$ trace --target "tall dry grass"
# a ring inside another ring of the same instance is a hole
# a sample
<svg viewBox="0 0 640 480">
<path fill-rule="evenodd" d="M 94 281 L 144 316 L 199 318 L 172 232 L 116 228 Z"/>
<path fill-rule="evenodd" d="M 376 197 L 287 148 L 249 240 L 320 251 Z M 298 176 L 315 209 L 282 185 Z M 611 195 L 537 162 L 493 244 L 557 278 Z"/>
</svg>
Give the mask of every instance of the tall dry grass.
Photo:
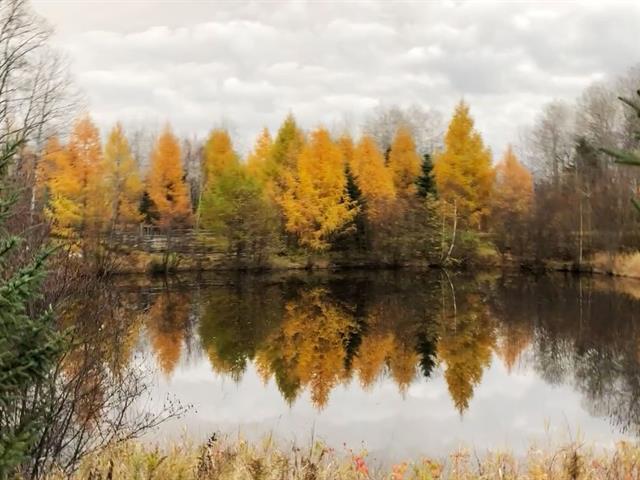
<svg viewBox="0 0 640 480">
<path fill-rule="evenodd" d="M 597 450 L 572 442 L 560 448 L 545 450 L 532 447 L 525 456 L 519 458 L 509 453 L 495 452 L 479 457 L 472 452 L 461 450 L 454 452 L 445 459 L 436 460 L 425 458 L 396 464 L 385 470 L 375 470 L 370 467 L 366 452 L 335 451 L 319 442 L 304 450 L 294 447 L 281 449 L 269 438 L 255 445 L 241 440 L 235 441 L 212 439 L 205 445 L 198 447 L 186 443 L 163 449 L 146 447 L 138 443 L 124 443 L 87 458 L 73 478 L 99 480 L 115 479 L 128 480 L 277 480 L 319 480 L 340 479 L 351 480 L 374 479 L 403 480 L 476 480 L 485 479 L 508 480 L 544 480 L 613 479 L 628 480 L 640 478 L 640 446 L 622 442 L 617 444 L 612 450 Z M 62 480 L 61 476 L 52 475 L 49 480 Z"/>
<path fill-rule="evenodd" d="M 594 272 L 603 273 L 617 276 L 633 278 L 640 278 L 640 252 L 632 252 L 626 253 L 598 253 L 593 256 L 591 262 Z"/>
</svg>

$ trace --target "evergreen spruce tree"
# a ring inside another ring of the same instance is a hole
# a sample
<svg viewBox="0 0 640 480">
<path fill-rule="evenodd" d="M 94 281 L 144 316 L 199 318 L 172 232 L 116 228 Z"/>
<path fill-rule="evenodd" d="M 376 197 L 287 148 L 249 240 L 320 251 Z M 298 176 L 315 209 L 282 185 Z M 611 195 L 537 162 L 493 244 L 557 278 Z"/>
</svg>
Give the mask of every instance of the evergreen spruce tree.
<svg viewBox="0 0 640 480">
<path fill-rule="evenodd" d="M 605 148 L 600 148 L 601 151 L 613 157 L 617 163 L 629 165 L 640 166 L 640 154 L 636 151 L 629 151 Z M 633 109 L 640 119 L 640 103 L 623 97 L 618 97 L 620 101 L 621 101 Z M 640 212 L 640 201 L 636 198 L 632 198 L 631 200 L 636 209 Z M 640 142 L 640 130 L 636 130 L 634 133 L 634 137 L 636 141 Z M 635 92 L 640 98 L 640 89 Z"/>
<path fill-rule="evenodd" d="M 9 233 L 5 227 L 7 219 L 11 216 L 13 206 L 17 199 L 18 192 L 12 188 L 9 179 L 9 166 L 19 145 L 13 144 L 4 147 L 0 156 L 0 479 L 15 477 L 22 462 L 28 458 L 30 450 L 45 426 L 42 420 L 48 411 L 35 390 L 48 376 L 61 351 L 62 346 L 61 335 L 56 333 L 50 310 L 41 315 L 35 315 L 30 307 L 39 296 L 38 289 L 45 274 L 44 263 L 50 251 L 45 251 L 36 256 L 29 264 L 15 266 L 16 252 L 20 247 L 20 238 Z"/>
<path fill-rule="evenodd" d="M 352 236 L 357 250 L 361 250 L 366 248 L 366 200 L 362 194 L 361 190 L 358 186 L 350 167 L 348 163 L 345 166 L 346 188 L 347 194 L 353 205 L 357 208 L 357 212 L 347 228 L 347 230 L 351 230 L 356 229 Z"/>
<path fill-rule="evenodd" d="M 421 167 L 421 173 L 416 181 L 417 193 L 419 197 L 425 198 L 429 195 L 436 196 L 436 187 L 433 175 L 433 162 L 430 154 L 427 153 L 423 155 Z"/>
</svg>

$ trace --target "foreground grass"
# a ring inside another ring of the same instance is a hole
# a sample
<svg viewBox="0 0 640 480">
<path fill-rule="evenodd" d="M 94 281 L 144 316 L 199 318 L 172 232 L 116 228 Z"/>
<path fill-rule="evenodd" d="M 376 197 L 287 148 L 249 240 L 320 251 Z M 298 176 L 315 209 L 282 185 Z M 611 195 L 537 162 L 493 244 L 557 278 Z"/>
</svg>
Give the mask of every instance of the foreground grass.
<svg viewBox="0 0 640 480">
<path fill-rule="evenodd" d="M 552 450 L 544 451 L 533 448 L 521 459 L 507 453 L 493 452 L 481 458 L 470 452 L 462 450 L 453 453 L 446 459 L 434 460 L 426 458 L 394 465 L 386 469 L 372 469 L 365 452 L 355 452 L 348 450 L 337 452 L 319 443 L 305 449 L 296 448 L 280 449 L 269 439 L 255 445 L 244 441 L 211 440 L 203 446 L 176 445 L 163 450 L 132 442 L 115 446 L 104 452 L 87 458 L 73 478 L 99 480 L 115 479 L 130 480 L 170 479 L 189 480 L 245 480 L 277 479 L 282 480 L 367 479 L 414 480 L 449 479 L 463 480 L 488 479 L 561 479 L 640 479 L 640 446 L 621 442 L 612 450 L 599 452 L 575 443 Z M 51 475 L 50 480 L 62 480 L 63 476 Z"/>
</svg>

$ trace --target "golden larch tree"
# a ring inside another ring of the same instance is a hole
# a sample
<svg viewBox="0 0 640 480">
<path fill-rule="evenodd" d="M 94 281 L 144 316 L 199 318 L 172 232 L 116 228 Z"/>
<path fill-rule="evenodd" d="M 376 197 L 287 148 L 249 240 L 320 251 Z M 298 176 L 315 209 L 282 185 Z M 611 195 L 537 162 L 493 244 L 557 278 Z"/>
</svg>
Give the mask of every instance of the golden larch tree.
<svg viewBox="0 0 640 480">
<path fill-rule="evenodd" d="M 267 167 L 273 144 L 273 140 L 269 131 L 265 126 L 258 137 L 252 150 L 247 157 L 247 167 L 248 173 L 262 183 L 266 182 Z"/>
<path fill-rule="evenodd" d="M 414 195 L 417 189 L 415 182 L 421 171 L 421 160 L 419 154 L 417 153 L 415 143 L 409 129 L 405 127 L 401 127 L 397 131 L 393 141 L 389 155 L 388 166 L 392 173 L 395 187 L 397 194 L 403 196 Z"/>
<path fill-rule="evenodd" d="M 320 128 L 313 132 L 309 141 L 299 155 L 295 175 L 289 174 L 281 201 L 286 220 L 286 229 L 297 236 L 300 244 L 313 250 L 320 251 L 328 248 L 330 236 L 355 216 L 356 209 L 349 201 L 346 194 L 346 179 L 343 158 L 340 148 L 331 139 L 326 129 Z"/>
<path fill-rule="evenodd" d="M 172 228 L 178 226 L 188 226 L 191 222 L 191 209 L 189 193 L 182 164 L 181 153 L 178 141 L 168 125 L 158 138 L 151 153 L 151 164 L 147 182 L 147 191 L 150 199 L 153 204 L 153 211 L 156 224 L 162 228 Z"/>
<path fill-rule="evenodd" d="M 483 222 L 489 211 L 493 180 L 491 153 L 474 127 L 474 123 L 469 111 L 469 106 L 462 100 L 457 106 L 445 136 L 444 150 L 435 157 L 434 172 L 438 193 L 441 199 L 454 206 L 460 218 L 472 227 L 482 228 Z"/>
<path fill-rule="evenodd" d="M 233 148 L 231 139 L 227 131 L 223 129 L 214 129 L 210 134 L 203 148 L 203 166 L 204 186 L 205 190 L 211 185 L 214 180 L 226 171 L 237 167 L 239 163 L 238 157 Z"/>
<path fill-rule="evenodd" d="M 117 123 L 110 132 L 104 148 L 105 176 L 107 193 L 110 201 L 110 216 L 113 227 L 128 226 L 139 223 L 142 219 L 139 207 L 143 189 L 143 184 L 136 161 L 132 155 L 129 143 L 125 135 L 121 124 Z"/>
<path fill-rule="evenodd" d="M 509 144 L 502 159 L 496 166 L 495 171 L 495 177 L 492 202 L 492 209 L 498 211 L 505 212 L 509 212 L 515 215 L 521 215 L 527 212 L 530 208 L 533 197 L 533 178 L 529 170 L 518 160 L 512 148 Z"/>
<path fill-rule="evenodd" d="M 68 238 L 74 235 L 75 227 L 81 224 L 82 214 L 82 208 L 79 200 L 82 189 L 80 179 L 75 173 L 71 161 L 71 156 L 65 146 L 63 146 L 57 137 L 51 137 L 45 144 L 43 155 L 38 174 L 39 181 L 48 198 L 45 214 L 52 224 L 52 230 L 55 235 Z"/>
<path fill-rule="evenodd" d="M 293 115 L 289 114 L 280 127 L 272 146 L 267 168 L 267 176 L 269 179 L 268 192 L 276 199 L 281 200 L 282 193 L 285 187 L 286 178 L 294 172 L 297 166 L 297 160 L 304 144 L 304 135 L 302 131 L 298 126 Z"/>
<path fill-rule="evenodd" d="M 351 164 L 351 168 L 355 178 L 357 186 L 361 191 L 367 202 L 368 216 L 375 216 L 382 202 L 392 200 L 396 197 L 396 191 L 391 170 L 385 166 L 384 157 L 378 148 L 374 138 L 368 135 L 364 135 L 360 140 L 354 150 Z"/>
<path fill-rule="evenodd" d="M 54 138 L 49 142 L 45 156 L 47 165 L 55 165 L 49 181 L 50 200 L 48 211 L 53 223 L 54 232 L 63 236 L 71 236 L 75 231 L 80 237 L 97 236 L 109 223 L 109 204 L 105 190 L 104 167 L 99 131 L 87 114 L 76 121 L 67 147 L 63 149 Z"/>
<path fill-rule="evenodd" d="M 353 163 L 354 151 L 354 143 L 351 135 L 347 133 L 343 133 L 338 139 L 337 143 L 341 150 L 343 157 L 343 162 L 351 168 Z"/>
</svg>

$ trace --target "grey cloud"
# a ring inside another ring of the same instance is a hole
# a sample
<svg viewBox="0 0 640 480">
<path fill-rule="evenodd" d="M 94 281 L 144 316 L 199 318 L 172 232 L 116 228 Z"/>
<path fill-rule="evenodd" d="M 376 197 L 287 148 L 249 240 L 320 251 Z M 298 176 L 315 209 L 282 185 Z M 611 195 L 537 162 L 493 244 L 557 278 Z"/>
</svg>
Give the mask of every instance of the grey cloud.
<svg viewBox="0 0 640 480">
<path fill-rule="evenodd" d="M 448 118 L 454 105 L 462 96 L 470 102 L 476 122 L 495 152 L 502 151 L 506 143 L 517 139 L 518 124 L 530 123 L 542 104 L 553 98 L 574 99 L 591 81 L 618 74 L 637 61 L 636 32 L 640 19 L 640 5 L 629 2 L 478 2 L 261 2 L 135 1 L 131 2 L 34 0 L 34 6 L 57 28 L 56 43 L 71 56 L 77 80 L 88 96 L 91 110 L 105 128 L 118 118 L 127 124 L 170 120 L 179 133 L 204 135 L 211 126 L 224 119 L 234 125 L 238 146 L 246 151 L 263 125 L 275 130 L 286 113 L 292 110 L 307 129 L 320 122 L 330 127 L 348 118 L 351 123 L 360 121 L 379 104 L 417 105 L 442 111 Z"/>
</svg>

